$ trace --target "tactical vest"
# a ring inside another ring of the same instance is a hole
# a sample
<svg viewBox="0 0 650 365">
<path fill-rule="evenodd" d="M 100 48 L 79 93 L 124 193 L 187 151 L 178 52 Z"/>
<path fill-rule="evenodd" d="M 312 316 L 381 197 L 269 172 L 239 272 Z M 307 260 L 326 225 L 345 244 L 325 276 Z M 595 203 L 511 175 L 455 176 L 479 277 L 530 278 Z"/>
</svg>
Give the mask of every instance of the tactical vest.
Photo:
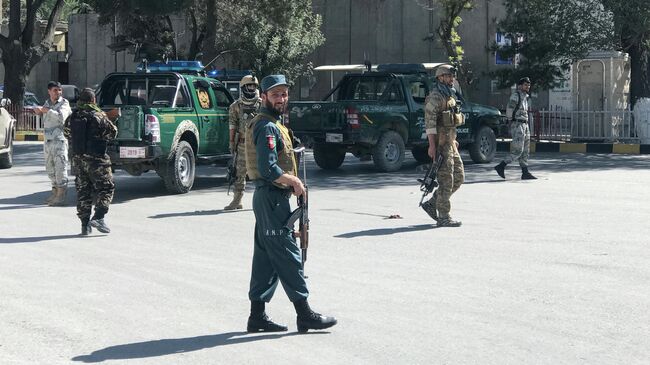
<svg viewBox="0 0 650 365">
<path fill-rule="evenodd" d="M 276 147 L 278 158 L 277 164 L 284 172 L 295 176 L 297 173 L 297 168 L 292 144 L 292 140 L 290 136 L 289 131 L 279 120 L 272 116 L 262 113 L 260 113 L 247 123 L 245 143 L 247 176 L 252 180 L 263 179 L 257 167 L 257 158 L 256 147 L 254 143 L 254 128 L 257 123 L 263 120 L 269 120 L 273 122 L 279 130 L 282 138 L 282 149 L 278 149 L 279 145 L 276 142 Z M 273 184 L 286 190 L 287 186 L 273 183 Z"/>
<path fill-rule="evenodd" d="M 240 137 L 245 137 L 246 133 L 246 127 L 249 121 L 253 119 L 258 113 L 261 101 L 259 100 L 252 104 L 247 104 L 242 101 L 238 101 L 238 105 L 239 117 L 240 123 L 238 127 L 238 132 L 240 133 Z"/>
<path fill-rule="evenodd" d="M 441 111 L 439 116 L 438 121 L 439 126 L 446 127 L 457 127 L 465 123 L 465 118 L 464 114 L 460 112 L 460 108 L 457 104 L 455 98 L 451 96 L 447 98 L 442 97 L 446 99 L 445 104 L 445 110 Z"/>
<path fill-rule="evenodd" d="M 102 156 L 106 153 L 107 145 L 107 141 L 96 138 L 99 134 L 99 126 L 96 117 L 93 112 L 78 110 L 71 114 L 70 118 L 71 142 L 72 151 L 74 155 L 97 155 Z"/>
</svg>

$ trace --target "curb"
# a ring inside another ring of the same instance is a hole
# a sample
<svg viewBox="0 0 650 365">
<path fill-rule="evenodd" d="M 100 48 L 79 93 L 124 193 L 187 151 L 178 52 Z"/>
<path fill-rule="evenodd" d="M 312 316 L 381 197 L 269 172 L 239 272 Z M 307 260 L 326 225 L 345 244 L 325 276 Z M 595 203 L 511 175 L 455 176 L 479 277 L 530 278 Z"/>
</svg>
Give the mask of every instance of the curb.
<svg viewBox="0 0 650 365">
<path fill-rule="evenodd" d="M 44 140 L 43 133 L 34 132 L 26 131 L 17 131 L 15 137 L 14 141 L 42 141 Z"/>
<path fill-rule="evenodd" d="M 548 142 L 530 142 L 530 153 L 541 152 L 579 153 L 627 154 L 650 154 L 650 144 L 630 144 L 608 143 L 570 143 Z M 497 141 L 497 151 L 504 152 L 510 151 L 510 142 Z"/>
</svg>

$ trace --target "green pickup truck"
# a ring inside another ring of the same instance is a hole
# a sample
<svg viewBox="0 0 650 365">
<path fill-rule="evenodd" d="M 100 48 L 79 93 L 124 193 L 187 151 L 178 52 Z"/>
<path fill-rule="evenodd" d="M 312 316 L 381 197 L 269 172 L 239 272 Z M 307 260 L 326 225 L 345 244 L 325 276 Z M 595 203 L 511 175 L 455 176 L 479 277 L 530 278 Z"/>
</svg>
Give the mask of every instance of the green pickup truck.
<svg viewBox="0 0 650 365">
<path fill-rule="evenodd" d="M 231 95 L 219 81 L 201 75 L 203 66 L 198 62 L 171 61 L 163 64 L 149 64 L 132 73 L 114 73 L 107 75 L 100 85 L 97 99 L 100 107 L 107 111 L 119 109 L 120 113 L 116 121 L 118 132 L 117 139 L 109 144 L 108 151 L 114 168 L 122 169 L 135 176 L 154 169 L 162 179 L 168 191 L 175 193 L 186 193 L 193 187 L 196 163 L 211 163 L 217 160 L 226 160 L 230 158 L 229 143 L 228 108 L 233 101 Z"/>
<path fill-rule="evenodd" d="M 289 107 L 290 126 L 296 135 L 313 148 L 314 158 L 318 166 L 324 169 L 336 169 L 341 165 L 347 152 L 363 159 L 372 159 L 377 169 L 386 172 L 399 170 L 404 160 L 406 148 L 410 148 L 415 159 L 421 162 L 431 161 L 427 154 L 428 143 L 424 129 L 424 102 L 435 81 L 422 64 L 379 64 L 376 71 L 346 74 L 322 101 L 290 102 Z M 457 128 L 459 145 L 468 149 L 472 160 L 478 163 L 490 162 L 494 157 L 496 150 L 496 134 L 503 123 L 502 115 L 498 109 L 464 101 L 461 108 L 466 117 L 466 123 Z M 331 96 L 335 96 L 335 101 L 325 101 Z"/>
</svg>

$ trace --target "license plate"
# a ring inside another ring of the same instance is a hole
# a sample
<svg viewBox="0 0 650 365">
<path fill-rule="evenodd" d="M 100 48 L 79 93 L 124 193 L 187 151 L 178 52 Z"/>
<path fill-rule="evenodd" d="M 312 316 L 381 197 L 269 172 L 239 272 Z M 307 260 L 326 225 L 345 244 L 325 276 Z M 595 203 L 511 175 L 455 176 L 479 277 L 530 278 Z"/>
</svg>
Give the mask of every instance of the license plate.
<svg viewBox="0 0 650 365">
<path fill-rule="evenodd" d="M 326 142 L 336 143 L 338 142 L 342 142 L 343 140 L 343 135 L 341 134 L 330 133 L 326 133 Z"/>
<path fill-rule="evenodd" d="M 144 147 L 120 147 L 120 158 L 145 158 L 146 156 L 146 148 Z"/>
</svg>

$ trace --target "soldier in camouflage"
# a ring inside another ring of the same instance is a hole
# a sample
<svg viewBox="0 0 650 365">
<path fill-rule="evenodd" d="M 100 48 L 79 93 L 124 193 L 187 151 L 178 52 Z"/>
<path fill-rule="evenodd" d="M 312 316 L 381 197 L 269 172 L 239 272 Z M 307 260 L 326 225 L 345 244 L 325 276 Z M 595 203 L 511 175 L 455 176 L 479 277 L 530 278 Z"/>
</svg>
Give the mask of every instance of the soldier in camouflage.
<svg viewBox="0 0 650 365">
<path fill-rule="evenodd" d="M 461 225 L 460 221 L 453 220 L 450 215 L 451 206 L 450 201 L 451 195 L 458 190 L 464 181 L 464 166 L 459 153 L 456 138 L 456 128 L 464 123 L 464 116 L 460 111 L 460 104 L 463 100 L 453 87 L 455 76 L 455 71 L 450 65 L 443 65 L 438 67 L 435 74 L 437 80 L 431 92 L 427 97 L 425 103 L 425 126 L 429 144 L 428 154 L 435 162 L 437 153 L 442 154 L 443 160 L 437 175 L 439 186 L 431 199 L 421 205 L 426 213 L 437 222 L 437 227 L 457 227 Z"/>
<path fill-rule="evenodd" d="M 258 87 L 259 85 L 257 79 L 251 75 L 247 75 L 242 78 L 240 82 L 240 98 L 235 101 L 230 105 L 229 112 L 230 146 L 231 153 L 236 154 L 236 160 L 232 162 L 235 164 L 237 174 L 235 182 L 234 195 L 233 201 L 228 205 L 223 208 L 227 210 L 243 209 L 242 202 L 246 181 L 246 161 L 245 144 L 246 126 L 249 121 L 258 113 L 261 103 Z"/>
<path fill-rule="evenodd" d="M 522 180 L 537 179 L 528 171 L 528 162 L 530 143 L 530 134 L 528 122 L 529 107 L 528 98 L 531 82 L 527 76 L 519 80 L 517 84 L 517 89 L 511 96 L 507 105 L 506 114 L 510 121 L 510 128 L 512 140 L 511 143 L 510 155 L 504 160 L 494 167 L 500 177 L 505 179 L 505 169 L 508 164 L 514 161 L 518 161 L 522 171 Z"/>
<path fill-rule="evenodd" d="M 44 153 L 46 169 L 52 188 L 52 193 L 46 200 L 46 204 L 53 206 L 59 206 L 64 205 L 67 191 L 68 179 L 68 143 L 64 136 L 63 129 L 65 121 L 71 113 L 71 109 L 68 100 L 62 97 L 62 91 L 61 84 L 55 80 L 48 83 L 48 92 L 49 98 L 42 107 L 35 109 L 35 113 L 42 116 L 42 121 L 44 128 Z"/>
<path fill-rule="evenodd" d="M 77 214 L 82 224 L 81 235 L 90 235 L 93 226 L 103 233 L 110 233 L 110 229 L 106 224 L 104 219 L 113 198 L 114 186 L 111 168 L 111 161 L 106 152 L 108 142 L 117 136 L 117 127 L 108 119 L 106 115 L 95 103 L 95 95 L 92 89 L 86 87 L 80 94 L 77 108 L 65 122 L 65 135 L 71 145 L 73 172 L 76 176 L 75 183 L 77 192 Z M 95 201 L 95 212 L 91 219 L 93 200 Z"/>
</svg>

